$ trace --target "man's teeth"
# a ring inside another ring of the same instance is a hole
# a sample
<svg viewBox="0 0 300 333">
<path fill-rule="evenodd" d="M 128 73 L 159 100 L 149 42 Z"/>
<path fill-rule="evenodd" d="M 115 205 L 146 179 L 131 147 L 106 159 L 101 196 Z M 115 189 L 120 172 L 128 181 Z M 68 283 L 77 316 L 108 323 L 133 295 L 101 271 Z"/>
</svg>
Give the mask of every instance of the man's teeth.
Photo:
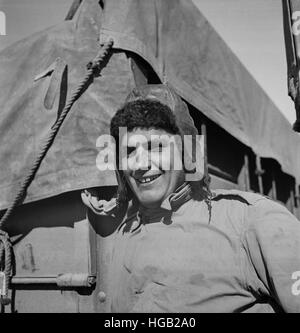
<svg viewBox="0 0 300 333">
<path fill-rule="evenodd" d="M 139 182 L 142 183 L 147 183 L 152 181 L 160 176 L 161 175 L 154 175 L 156 176 L 152 176 L 139 179 Z"/>
</svg>

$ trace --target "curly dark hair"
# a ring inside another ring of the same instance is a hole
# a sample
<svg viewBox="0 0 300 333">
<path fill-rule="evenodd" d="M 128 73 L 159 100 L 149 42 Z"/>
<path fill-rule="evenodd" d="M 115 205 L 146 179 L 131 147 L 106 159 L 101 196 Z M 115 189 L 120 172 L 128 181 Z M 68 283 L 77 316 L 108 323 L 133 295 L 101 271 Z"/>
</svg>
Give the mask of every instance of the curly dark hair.
<svg viewBox="0 0 300 333">
<path fill-rule="evenodd" d="M 117 143 L 119 139 L 119 127 L 126 127 L 127 131 L 131 131 L 135 128 L 143 128 L 147 129 L 152 128 L 165 130 L 167 132 L 171 134 L 180 134 L 180 130 L 176 124 L 176 120 L 174 115 L 170 108 L 166 105 L 156 100 L 149 99 L 137 100 L 126 103 L 122 108 L 118 110 L 114 116 L 111 121 L 110 130 L 111 135 L 115 138 Z"/>
</svg>

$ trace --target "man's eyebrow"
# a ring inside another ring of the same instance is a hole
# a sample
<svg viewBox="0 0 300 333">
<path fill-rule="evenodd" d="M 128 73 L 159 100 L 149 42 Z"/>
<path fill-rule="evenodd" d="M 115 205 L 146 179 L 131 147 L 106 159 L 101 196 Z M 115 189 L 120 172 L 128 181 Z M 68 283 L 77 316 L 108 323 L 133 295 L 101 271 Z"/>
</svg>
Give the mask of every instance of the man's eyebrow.
<svg viewBox="0 0 300 333">
<path fill-rule="evenodd" d="M 146 140 L 148 141 L 142 141 L 142 142 L 138 140 L 133 142 L 132 141 L 132 140 L 129 141 L 128 139 L 126 146 L 129 147 L 138 147 L 136 146 L 143 144 L 141 145 L 145 144 L 144 145 L 146 144 L 147 145 L 151 144 L 151 140 L 149 139 Z"/>
<path fill-rule="evenodd" d="M 151 142 L 156 143 L 163 142 L 161 143 L 168 142 L 169 142 L 170 138 L 171 137 L 167 136 L 163 135 L 165 136 L 160 137 L 162 136 L 157 137 L 156 135 L 155 137 L 151 139 Z"/>
<path fill-rule="evenodd" d="M 162 136 L 158 135 L 154 135 L 150 137 L 152 138 L 146 138 L 145 136 L 146 141 L 140 142 L 139 140 L 133 141 L 135 140 L 127 140 L 127 142 L 126 146 L 129 147 L 136 147 L 141 144 L 143 145 L 147 145 L 150 149 L 150 145 L 152 144 L 163 143 L 169 142 L 170 138 L 170 136 L 168 135 L 164 135 Z"/>
</svg>

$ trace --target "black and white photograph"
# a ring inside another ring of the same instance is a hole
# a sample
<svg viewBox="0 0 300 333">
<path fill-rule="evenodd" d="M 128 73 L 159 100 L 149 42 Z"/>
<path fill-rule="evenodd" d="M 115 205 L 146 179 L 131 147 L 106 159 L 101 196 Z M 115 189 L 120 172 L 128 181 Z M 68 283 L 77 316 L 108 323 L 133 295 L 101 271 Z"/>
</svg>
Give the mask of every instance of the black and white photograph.
<svg viewBox="0 0 300 333">
<path fill-rule="evenodd" d="M 141 328 L 201 328 L 200 313 L 300 313 L 300 0 L 0 0 L 0 311 L 2 319 L 6 314 L 41 313 L 103 314 L 99 328 L 125 328 L 131 331 Z"/>
</svg>

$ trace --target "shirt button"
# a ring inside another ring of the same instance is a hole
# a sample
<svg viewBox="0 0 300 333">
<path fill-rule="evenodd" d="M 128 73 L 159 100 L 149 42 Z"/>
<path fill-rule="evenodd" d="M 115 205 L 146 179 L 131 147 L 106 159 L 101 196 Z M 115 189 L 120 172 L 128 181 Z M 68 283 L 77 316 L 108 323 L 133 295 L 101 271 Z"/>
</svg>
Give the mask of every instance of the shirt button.
<svg viewBox="0 0 300 333">
<path fill-rule="evenodd" d="M 98 298 L 101 303 L 105 302 L 106 298 L 106 294 L 102 291 L 101 290 L 98 294 Z"/>
</svg>

